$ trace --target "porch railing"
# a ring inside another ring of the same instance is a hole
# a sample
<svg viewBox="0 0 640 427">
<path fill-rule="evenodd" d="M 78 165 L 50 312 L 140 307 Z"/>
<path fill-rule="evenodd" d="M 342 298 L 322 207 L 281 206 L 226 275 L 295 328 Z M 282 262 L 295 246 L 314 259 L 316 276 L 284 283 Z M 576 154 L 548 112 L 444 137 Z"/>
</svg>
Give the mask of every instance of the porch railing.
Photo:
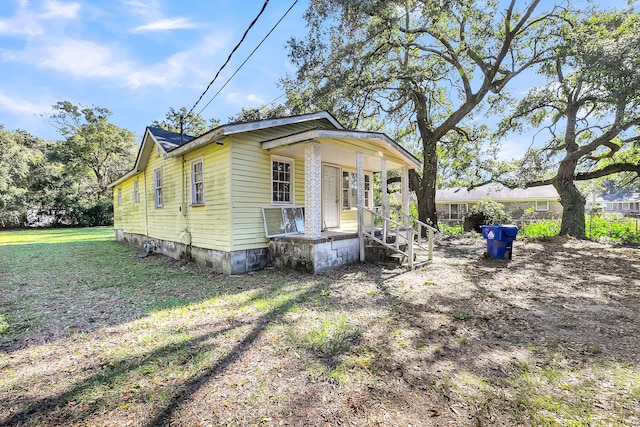
<svg viewBox="0 0 640 427">
<path fill-rule="evenodd" d="M 397 210 L 388 206 L 380 206 L 372 209 L 362 206 L 358 206 L 358 226 L 360 242 L 360 260 L 365 261 L 364 239 L 368 238 L 397 253 L 407 257 L 409 269 L 414 267 L 414 252 L 419 248 L 427 251 L 427 260 L 433 260 L 433 240 L 436 229 L 406 213 Z M 387 242 L 389 235 L 395 238 L 392 243 Z M 422 234 L 427 234 L 426 241 Z M 406 249 L 402 248 L 406 243 Z"/>
</svg>

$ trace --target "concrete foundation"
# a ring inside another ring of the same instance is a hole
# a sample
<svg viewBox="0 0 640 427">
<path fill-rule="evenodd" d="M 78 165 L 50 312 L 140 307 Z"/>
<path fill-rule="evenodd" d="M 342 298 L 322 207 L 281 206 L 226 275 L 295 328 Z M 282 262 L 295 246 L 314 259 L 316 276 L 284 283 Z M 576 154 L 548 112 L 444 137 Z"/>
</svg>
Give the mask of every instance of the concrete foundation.
<svg viewBox="0 0 640 427">
<path fill-rule="evenodd" d="M 202 248 L 187 245 L 182 243 L 152 238 L 144 235 L 129 233 L 117 229 L 115 232 L 116 241 L 133 245 L 142 248 L 144 247 L 145 243 L 150 243 L 153 247 L 153 251 L 170 257 L 176 259 L 187 259 L 197 264 L 225 274 L 237 274 L 252 271 L 261 270 L 269 264 L 269 248 L 258 248 L 254 249 L 228 252 Z"/>
<path fill-rule="evenodd" d="M 271 239 L 269 249 L 272 264 L 277 268 L 290 269 L 311 273 L 318 273 L 347 264 L 359 262 L 359 240 L 356 233 L 325 233 L 319 238 L 311 239 L 296 235 Z"/>
</svg>

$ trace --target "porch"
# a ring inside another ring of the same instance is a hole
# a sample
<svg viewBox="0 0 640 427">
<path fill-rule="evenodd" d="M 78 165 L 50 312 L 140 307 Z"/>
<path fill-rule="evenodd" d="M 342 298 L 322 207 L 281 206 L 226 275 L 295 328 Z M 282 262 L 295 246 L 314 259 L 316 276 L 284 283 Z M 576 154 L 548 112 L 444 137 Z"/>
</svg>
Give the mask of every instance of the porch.
<svg viewBox="0 0 640 427">
<path fill-rule="evenodd" d="M 428 227 L 409 215 L 409 170 L 420 167 L 420 162 L 385 134 L 341 130 L 317 129 L 262 142 L 262 148 L 273 155 L 304 158 L 304 233 L 276 237 L 270 240 L 270 252 L 272 263 L 279 267 L 290 267 L 307 271 L 319 272 L 345 264 L 367 260 L 367 247 L 376 245 L 407 259 L 408 266 L 413 267 L 414 256 L 413 243 L 419 244 Z M 397 171 L 400 178 L 400 210 L 392 209 L 389 202 L 388 171 Z M 374 207 L 372 193 L 378 191 L 380 206 Z M 379 188 L 374 188 L 373 173 L 379 174 Z"/>
<path fill-rule="evenodd" d="M 322 230 L 319 237 L 311 238 L 303 234 L 295 234 L 272 238 L 269 247 L 270 260 L 276 268 L 290 269 L 312 273 L 318 273 L 348 264 L 365 261 L 390 265 L 405 265 L 409 268 L 414 268 L 432 260 L 434 229 L 388 206 L 371 209 L 363 207 L 358 208 L 359 228 Z"/>
</svg>

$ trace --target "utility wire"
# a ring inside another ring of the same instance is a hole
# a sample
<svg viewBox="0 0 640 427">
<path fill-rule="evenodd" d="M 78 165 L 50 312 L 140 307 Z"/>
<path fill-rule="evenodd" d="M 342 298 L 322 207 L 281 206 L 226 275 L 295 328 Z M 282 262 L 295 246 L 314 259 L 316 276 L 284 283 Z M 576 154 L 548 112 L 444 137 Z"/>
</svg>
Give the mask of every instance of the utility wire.
<svg viewBox="0 0 640 427">
<path fill-rule="evenodd" d="M 187 118 L 191 114 L 198 104 L 202 99 L 206 93 L 216 80 L 221 72 L 229 62 L 231 58 L 236 51 L 244 41 L 248 33 L 258 20 L 266 8 L 270 0 L 265 0 L 265 1 L 260 11 L 245 31 L 241 39 L 232 50 L 224 64 L 220 68 L 215 75 L 212 81 L 208 85 L 204 91 L 200 96 L 196 102 L 187 114 Z M 184 123 L 185 117 L 181 118 L 181 123 Z"/>
<path fill-rule="evenodd" d="M 277 27 L 281 22 L 293 8 L 297 4 L 298 0 L 295 0 L 285 13 L 284 13 L 271 29 L 264 37 L 260 42 L 234 72 L 199 112 L 200 115 L 221 92 L 235 76 L 254 54 L 272 33 Z"/>
</svg>

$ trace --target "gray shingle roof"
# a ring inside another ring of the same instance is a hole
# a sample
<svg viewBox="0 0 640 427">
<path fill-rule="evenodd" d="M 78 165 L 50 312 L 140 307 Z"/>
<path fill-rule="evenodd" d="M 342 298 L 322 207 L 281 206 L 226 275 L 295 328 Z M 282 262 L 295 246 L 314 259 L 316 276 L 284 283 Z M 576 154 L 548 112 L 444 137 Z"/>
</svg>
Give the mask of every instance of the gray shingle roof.
<svg viewBox="0 0 640 427">
<path fill-rule="evenodd" d="M 511 189 L 499 184 L 488 184 L 469 190 L 465 188 L 448 188 L 436 190 L 436 202 L 475 202 L 481 200 L 486 197 L 496 201 L 514 201 L 537 200 L 558 200 L 559 196 L 554 187 L 550 185 L 536 187 Z"/>
<path fill-rule="evenodd" d="M 183 134 L 182 136 L 181 134 L 154 127 L 148 127 L 149 132 L 150 132 L 158 144 L 162 147 L 165 152 L 169 152 L 189 142 L 195 138 L 194 136 Z"/>
<path fill-rule="evenodd" d="M 640 202 L 640 193 L 620 193 L 616 194 L 604 195 L 596 198 L 596 202 Z"/>
</svg>

